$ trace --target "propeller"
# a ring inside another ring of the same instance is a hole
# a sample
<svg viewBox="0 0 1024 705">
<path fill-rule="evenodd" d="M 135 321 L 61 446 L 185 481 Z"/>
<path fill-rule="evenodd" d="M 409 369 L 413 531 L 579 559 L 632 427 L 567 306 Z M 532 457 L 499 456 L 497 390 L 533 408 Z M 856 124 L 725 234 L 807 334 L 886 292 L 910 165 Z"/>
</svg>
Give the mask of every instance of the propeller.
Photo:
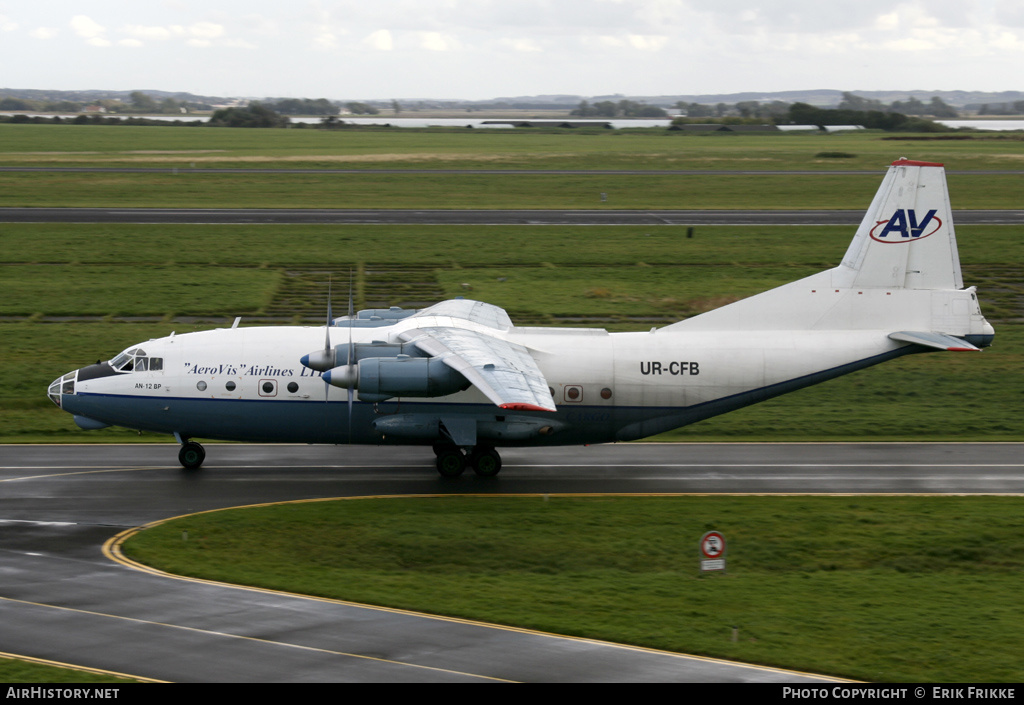
<svg viewBox="0 0 1024 705">
<path fill-rule="evenodd" d="M 308 355 L 310 367 L 314 364 L 323 364 L 327 367 L 323 374 L 325 384 L 347 388 L 348 413 L 348 439 L 350 444 L 352 436 L 351 432 L 355 390 L 358 382 L 358 368 L 355 364 L 352 325 L 355 319 L 353 285 L 353 276 L 350 269 L 349 301 L 348 306 L 349 336 L 345 365 L 335 365 L 336 357 L 333 349 L 329 359 L 313 359 L 320 353 Z M 305 357 L 303 364 L 307 364 Z"/>
<path fill-rule="evenodd" d="M 325 326 L 325 342 L 323 350 L 310 353 L 301 357 L 299 362 L 306 367 L 321 372 L 326 372 L 335 366 L 335 352 L 331 346 L 330 330 L 333 318 L 331 300 L 331 284 L 329 281 L 329 286 L 327 304 L 327 316 Z"/>
<path fill-rule="evenodd" d="M 351 434 L 355 389 L 358 383 L 358 368 L 355 363 L 352 324 L 355 319 L 354 304 L 353 274 L 350 269 L 349 299 L 348 304 L 349 338 L 347 348 L 346 361 L 344 365 L 337 365 L 337 351 L 332 347 L 330 331 L 333 323 L 331 296 L 331 284 L 329 280 L 324 349 L 307 354 L 300 359 L 301 364 L 311 369 L 321 372 L 325 387 L 325 403 L 328 399 L 329 386 L 343 387 L 347 389 L 348 412 L 348 439 L 351 444 L 352 432 Z"/>
</svg>

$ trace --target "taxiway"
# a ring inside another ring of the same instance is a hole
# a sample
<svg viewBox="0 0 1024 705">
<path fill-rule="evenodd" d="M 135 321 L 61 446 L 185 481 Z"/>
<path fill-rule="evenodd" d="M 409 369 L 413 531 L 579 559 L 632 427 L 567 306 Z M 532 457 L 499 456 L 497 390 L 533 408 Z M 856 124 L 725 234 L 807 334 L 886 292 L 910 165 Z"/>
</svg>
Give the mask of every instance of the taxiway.
<svg viewBox="0 0 1024 705">
<path fill-rule="evenodd" d="M 441 681 L 791 682 L 821 680 L 817 676 L 338 602 L 174 578 L 135 569 L 111 559 L 103 546 L 121 531 L 160 519 L 209 509 L 305 498 L 411 494 L 504 493 L 1019 493 L 1024 486 L 1022 444 L 637 444 L 506 451 L 503 474 L 491 481 L 468 475 L 453 481 L 437 477 L 429 451 L 417 448 L 211 444 L 203 471 L 185 474 L 176 465 L 175 445 L 5 446 L 0 471 L 0 651 L 164 681 L 214 682 Z"/>
</svg>

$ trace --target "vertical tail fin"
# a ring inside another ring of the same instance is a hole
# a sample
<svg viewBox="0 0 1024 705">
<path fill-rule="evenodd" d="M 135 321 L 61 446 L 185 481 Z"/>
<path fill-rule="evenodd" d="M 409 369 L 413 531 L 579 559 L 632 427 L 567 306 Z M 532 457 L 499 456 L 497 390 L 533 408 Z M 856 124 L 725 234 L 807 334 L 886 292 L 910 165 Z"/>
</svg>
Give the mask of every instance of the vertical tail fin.
<svg viewBox="0 0 1024 705">
<path fill-rule="evenodd" d="M 900 289 L 962 289 L 963 285 L 950 204 L 943 165 L 909 160 L 903 158 L 892 164 L 833 278 L 835 286 L 848 287 Z"/>
<path fill-rule="evenodd" d="M 839 266 L 666 327 L 662 331 L 845 330 L 880 330 L 903 335 L 897 340 L 946 349 L 960 349 L 944 336 L 974 340 L 979 345 L 988 345 L 994 332 L 982 315 L 974 289 L 964 289 L 943 165 L 900 159 L 891 165 Z"/>
</svg>

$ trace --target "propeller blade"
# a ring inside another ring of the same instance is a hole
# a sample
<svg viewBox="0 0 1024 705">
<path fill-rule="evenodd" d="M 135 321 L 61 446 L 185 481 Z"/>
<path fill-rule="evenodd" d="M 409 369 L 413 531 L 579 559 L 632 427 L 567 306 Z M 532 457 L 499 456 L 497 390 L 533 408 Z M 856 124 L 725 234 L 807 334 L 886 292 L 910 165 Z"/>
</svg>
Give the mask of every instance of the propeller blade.
<svg viewBox="0 0 1024 705">
<path fill-rule="evenodd" d="M 352 367 L 352 361 L 354 348 L 352 337 L 352 322 L 354 318 L 353 274 L 350 267 L 350 279 L 348 309 L 349 323 L 349 342 L 347 356 L 347 361 L 348 373 L 353 382 L 348 388 L 347 398 L 348 404 L 348 426 L 347 433 L 349 446 L 352 440 L 352 419 L 354 399 L 354 382 L 357 373 Z"/>
<path fill-rule="evenodd" d="M 333 321 L 331 296 L 332 290 L 332 281 L 329 274 L 329 281 L 327 303 L 327 317 L 325 325 L 325 342 L 324 357 L 325 359 L 332 353 L 330 334 L 330 330 Z M 329 388 L 329 384 L 325 379 L 324 394 L 324 402 L 328 403 Z"/>
<path fill-rule="evenodd" d="M 351 445 L 352 439 L 352 421 L 354 397 L 354 391 L 353 387 L 349 387 L 347 391 L 348 409 L 348 444 Z"/>
<path fill-rule="evenodd" d="M 330 330 L 333 320 L 332 313 L 331 290 L 332 284 L 329 275 L 329 284 L 327 302 L 327 317 L 325 325 L 325 350 L 329 351 L 331 349 Z"/>
</svg>

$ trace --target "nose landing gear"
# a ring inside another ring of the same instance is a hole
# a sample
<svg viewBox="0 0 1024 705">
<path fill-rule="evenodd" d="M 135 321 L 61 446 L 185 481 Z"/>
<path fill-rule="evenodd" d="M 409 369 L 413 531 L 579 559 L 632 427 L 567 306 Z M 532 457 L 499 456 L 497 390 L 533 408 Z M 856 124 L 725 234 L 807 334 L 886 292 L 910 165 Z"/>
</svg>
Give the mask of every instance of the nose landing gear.
<svg viewBox="0 0 1024 705">
<path fill-rule="evenodd" d="M 201 444 L 194 442 L 182 437 L 176 433 L 175 437 L 182 445 L 178 455 L 179 462 L 185 470 L 196 470 L 201 466 L 205 459 L 205 450 Z"/>
</svg>

